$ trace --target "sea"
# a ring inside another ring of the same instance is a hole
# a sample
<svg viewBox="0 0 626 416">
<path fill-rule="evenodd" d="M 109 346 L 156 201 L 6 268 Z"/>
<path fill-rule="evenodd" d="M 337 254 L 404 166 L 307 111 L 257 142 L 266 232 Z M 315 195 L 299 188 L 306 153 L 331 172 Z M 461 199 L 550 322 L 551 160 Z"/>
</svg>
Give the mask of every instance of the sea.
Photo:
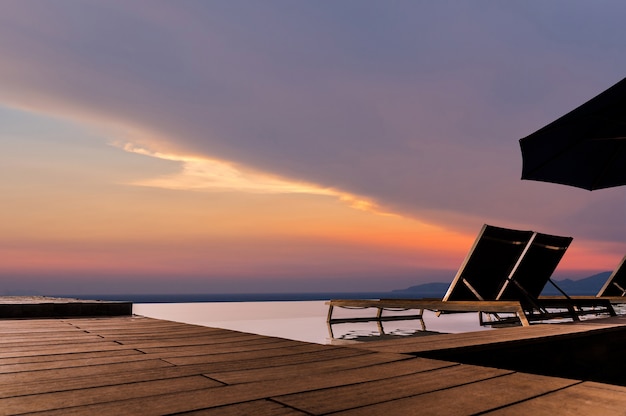
<svg viewBox="0 0 626 416">
<path fill-rule="evenodd" d="M 476 312 L 438 315 L 426 310 L 420 319 L 415 318 L 417 310 L 402 310 L 386 311 L 382 314 L 404 315 L 406 319 L 386 322 L 376 321 L 336 323 L 331 325 L 327 322 L 328 308 L 327 301 L 331 299 L 358 299 L 407 298 L 407 294 L 400 292 L 327 292 L 323 293 L 272 293 L 218 294 L 96 295 L 72 296 L 88 299 L 127 301 L 133 302 L 133 314 L 141 316 L 283 338 L 321 344 L 345 344 L 390 338 L 486 330 L 490 330 L 492 326 L 481 326 Z M 334 308 L 333 318 L 375 318 L 376 309 L 354 309 Z M 410 298 L 441 298 L 441 294 L 423 293 L 411 293 Z"/>
</svg>

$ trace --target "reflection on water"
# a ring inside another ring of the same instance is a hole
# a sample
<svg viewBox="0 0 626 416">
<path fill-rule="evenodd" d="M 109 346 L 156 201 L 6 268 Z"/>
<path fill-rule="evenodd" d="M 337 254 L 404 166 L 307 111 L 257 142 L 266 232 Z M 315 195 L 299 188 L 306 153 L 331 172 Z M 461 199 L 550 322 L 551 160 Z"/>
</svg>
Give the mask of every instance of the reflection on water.
<svg viewBox="0 0 626 416">
<path fill-rule="evenodd" d="M 446 314 L 438 316 L 429 311 L 424 311 L 422 319 L 383 322 L 371 321 L 367 322 L 327 324 L 328 307 L 324 301 L 286 301 L 284 302 L 258 302 L 138 304 L 133 305 L 133 312 L 138 315 L 174 321 L 290 339 L 323 344 L 353 342 L 403 336 L 420 336 L 441 333 L 453 333 L 486 330 L 491 328 L 480 326 L 477 313 Z M 335 307 L 335 314 L 342 314 L 346 317 L 360 315 L 367 316 L 368 310 L 344 310 Z"/>
<path fill-rule="evenodd" d="M 412 319 L 405 321 L 383 322 L 379 321 L 329 324 L 328 326 L 330 341 L 334 344 L 340 344 L 358 341 L 359 342 L 388 339 L 411 336 L 422 336 L 439 334 L 442 332 L 427 330 L 424 319 Z"/>
</svg>

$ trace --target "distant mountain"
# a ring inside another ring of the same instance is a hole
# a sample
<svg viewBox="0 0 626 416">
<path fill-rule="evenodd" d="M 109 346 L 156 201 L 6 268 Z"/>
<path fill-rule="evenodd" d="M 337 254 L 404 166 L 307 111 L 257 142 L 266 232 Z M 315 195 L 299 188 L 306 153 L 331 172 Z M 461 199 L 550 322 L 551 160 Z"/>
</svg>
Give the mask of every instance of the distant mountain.
<svg viewBox="0 0 626 416">
<path fill-rule="evenodd" d="M 448 288 L 451 283 L 440 283 L 436 282 L 434 283 L 429 283 L 412 286 L 405 289 L 393 290 L 394 293 L 407 293 L 418 294 L 423 297 L 434 297 L 438 298 L 443 297 Z"/>
<path fill-rule="evenodd" d="M 563 291 L 569 295 L 596 295 L 602 287 L 612 272 L 607 271 L 593 275 L 589 277 L 575 281 L 570 279 L 559 280 L 555 280 L 555 282 Z M 560 295 L 560 293 L 552 284 L 548 283 L 543 290 L 542 295 Z"/>
<path fill-rule="evenodd" d="M 577 280 L 566 279 L 562 280 L 555 280 L 556 284 L 569 295 L 596 295 L 612 272 L 602 272 L 583 279 Z M 451 283 L 427 283 L 409 287 L 405 289 L 394 290 L 393 292 L 398 294 L 403 293 L 415 295 L 422 297 L 432 297 L 439 298 L 443 297 L 448 288 Z M 561 294 L 552 284 L 548 283 L 544 289 L 541 295 L 559 295 Z"/>
<path fill-rule="evenodd" d="M 441 283 L 436 282 L 432 283 L 429 283 L 412 286 L 405 289 L 392 290 L 395 294 L 405 294 L 414 296 L 425 297 L 442 298 L 449 287 L 450 283 Z"/>
</svg>

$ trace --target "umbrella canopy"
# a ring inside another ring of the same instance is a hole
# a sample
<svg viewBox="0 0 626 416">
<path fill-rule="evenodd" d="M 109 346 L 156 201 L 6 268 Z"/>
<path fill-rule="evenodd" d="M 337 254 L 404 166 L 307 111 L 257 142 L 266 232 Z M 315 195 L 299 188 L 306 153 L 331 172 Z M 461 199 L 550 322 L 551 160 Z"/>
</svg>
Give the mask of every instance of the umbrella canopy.
<svg viewBox="0 0 626 416">
<path fill-rule="evenodd" d="M 522 179 L 550 182 L 572 186 L 590 190 L 626 185 L 626 78 L 574 110 L 530 135 L 520 140 L 523 163 Z"/>
</svg>

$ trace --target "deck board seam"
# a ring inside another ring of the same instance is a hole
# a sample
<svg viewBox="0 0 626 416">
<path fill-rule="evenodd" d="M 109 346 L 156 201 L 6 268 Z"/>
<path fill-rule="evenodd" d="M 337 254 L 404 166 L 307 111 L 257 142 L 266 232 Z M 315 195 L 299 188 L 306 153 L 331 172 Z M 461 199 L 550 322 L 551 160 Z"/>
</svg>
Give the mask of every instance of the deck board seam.
<svg viewBox="0 0 626 416">
<path fill-rule="evenodd" d="M 214 378 L 209 375 L 208 373 L 201 372 L 197 374 L 197 375 L 201 376 L 215 382 L 219 383 L 223 386 L 229 386 L 234 384 L 229 384 L 220 380 Z"/>
<path fill-rule="evenodd" d="M 139 399 L 148 399 L 152 397 L 160 397 L 164 393 L 154 393 L 152 394 L 142 395 L 118 399 L 105 400 L 88 403 L 77 404 L 68 406 L 58 407 L 42 410 L 37 410 L 33 412 L 29 411 L 25 413 L 18 413 L 15 415 L 37 414 L 41 412 L 45 413 L 46 412 L 64 410 L 70 410 L 82 408 L 87 408 L 91 406 L 105 405 L 112 403 L 118 403 L 126 401 L 131 401 Z M 177 392 L 169 392 L 164 394 L 169 395 L 173 395 L 179 393 L 185 393 L 197 391 L 201 391 L 220 388 L 227 386 L 219 386 L 207 387 L 201 387 L 191 388 Z M 112 387 L 110 386 L 94 386 L 44 393 L 43 394 L 48 394 L 61 393 L 76 391 L 77 392 L 96 389 L 103 387 Z M 28 399 L 28 396 L 40 396 L 41 394 L 29 394 L 27 395 L 23 395 L 8 397 L 10 398 L 14 397 Z M 130 382 L 126 383 L 119 383 L 115 386 L 120 386 L 136 384 L 142 382 Z M 173 377 L 172 379 L 190 377 L 190 376 Z M 197 374 L 197 376 L 202 376 L 201 374 Z M 191 411 L 199 410 L 198 408 Z"/>
<path fill-rule="evenodd" d="M 278 404 L 287 408 L 295 410 L 302 413 L 303 415 L 316 416 L 316 414 L 308 411 L 304 409 L 296 407 L 295 406 L 280 402 L 276 400 L 272 397 L 269 397 L 265 399 L 276 404 Z"/>
<path fill-rule="evenodd" d="M 486 410 L 472 414 L 471 416 L 479 416 L 487 414 L 526 402 L 534 400 L 540 397 L 546 396 L 561 391 L 566 390 L 573 387 L 584 383 L 584 380 L 572 380 L 572 384 L 571 384 L 538 394 L 522 399 L 515 401 L 502 405 Z"/>
<path fill-rule="evenodd" d="M 333 413 L 350 411 L 360 409 L 365 409 L 370 406 L 404 400 L 424 395 L 452 389 L 483 382 L 507 376 L 509 376 L 517 372 L 510 370 L 502 370 L 506 371 L 501 374 L 494 375 L 462 383 L 449 385 L 445 387 L 435 388 L 431 390 L 420 392 L 415 394 L 411 394 L 400 397 L 396 397 L 391 399 L 384 399 L 371 404 L 365 404 L 348 408 L 343 408 L 340 410 L 333 411 L 325 414 L 331 414 Z M 349 383 L 342 386 L 354 386 L 377 382 L 379 380 L 369 380 L 367 381 L 363 381 L 356 383 Z M 285 405 L 287 404 L 280 401 L 280 396 L 287 396 L 291 394 L 285 395 L 273 396 L 269 396 L 281 404 Z M 310 390 L 314 391 L 332 390 L 338 387 L 336 386 Z M 460 363 L 456 363 L 454 364 L 464 365 Z M 301 409 L 296 409 L 301 411 Z"/>
</svg>

